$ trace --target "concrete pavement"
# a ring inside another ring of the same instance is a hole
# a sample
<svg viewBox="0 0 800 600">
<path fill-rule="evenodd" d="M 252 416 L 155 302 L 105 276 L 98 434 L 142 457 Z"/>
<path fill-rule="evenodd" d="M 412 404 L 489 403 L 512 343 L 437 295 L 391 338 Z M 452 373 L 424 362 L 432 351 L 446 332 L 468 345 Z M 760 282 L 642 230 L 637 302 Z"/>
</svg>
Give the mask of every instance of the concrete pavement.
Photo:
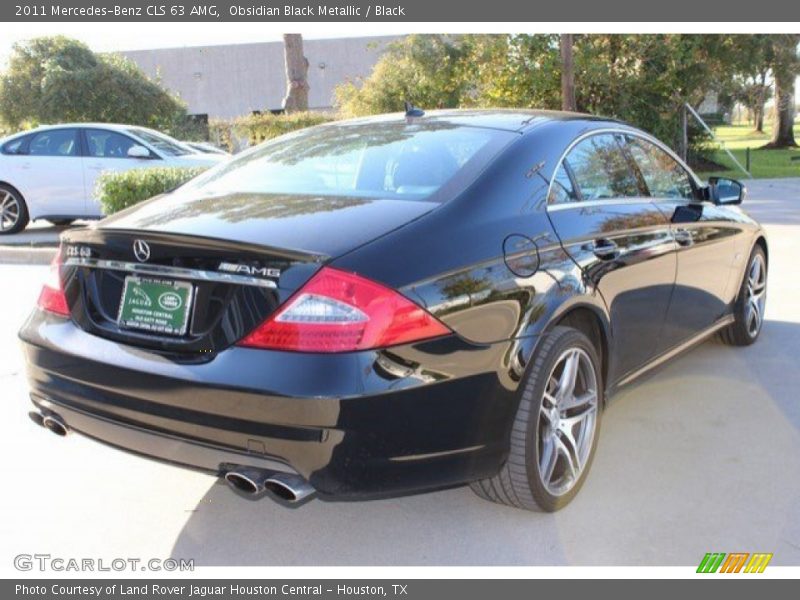
<svg viewBox="0 0 800 600">
<path fill-rule="evenodd" d="M 465 488 L 407 498 L 357 503 L 313 502 L 295 511 L 265 501 L 252 503 L 238 498 L 211 477 L 133 457 L 73 435 L 63 440 L 34 426 L 25 416 L 29 409 L 15 333 L 35 299 L 45 267 L 0 266 L 0 315 L 0 387 L 4 392 L 0 410 L 0 451 L 5 458 L 6 484 L 0 497 L 0 566 L 10 565 L 11 557 L 21 552 L 46 552 L 60 556 L 193 557 L 197 565 L 696 565 L 706 552 L 774 552 L 773 565 L 800 565 L 800 271 L 800 180 L 752 182 L 745 208 L 767 225 L 770 238 L 769 296 L 764 330 L 758 344 L 742 350 L 710 341 L 618 394 L 604 416 L 597 457 L 585 486 L 572 504 L 557 514 L 528 513 L 484 502 Z"/>
<path fill-rule="evenodd" d="M 0 236 L 0 264 L 48 264 L 52 259 L 55 248 L 58 244 L 60 233 L 71 228 L 85 226 L 85 222 L 78 221 L 73 225 L 65 227 L 55 226 L 45 221 L 32 222 L 23 232 L 12 234 L 7 234 Z"/>
</svg>

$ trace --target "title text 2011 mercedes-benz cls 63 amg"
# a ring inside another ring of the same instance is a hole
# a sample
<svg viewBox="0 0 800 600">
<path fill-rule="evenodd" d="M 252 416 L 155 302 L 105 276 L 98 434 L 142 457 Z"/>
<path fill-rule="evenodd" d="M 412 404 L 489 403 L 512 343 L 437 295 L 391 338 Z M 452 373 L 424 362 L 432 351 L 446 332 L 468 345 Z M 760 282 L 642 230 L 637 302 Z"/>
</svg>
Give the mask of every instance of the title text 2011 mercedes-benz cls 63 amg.
<svg viewBox="0 0 800 600">
<path fill-rule="evenodd" d="M 758 338 L 764 315 L 768 254 L 763 230 L 737 207 L 745 191 L 736 181 L 715 179 L 704 185 L 663 143 L 626 124 L 577 114 L 513 111 L 413 112 L 417 116 L 397 115 L 333 123 L 287 135 L 250 150 L 172 192 L 112 216 L 88 228 L 66 233 L 37 307 L 21 331 L 36 421 L 59 434 L 72 430 L 123 449 L 219 474 L 240 494 L 298 504 L 310 498 L 363 498 L 423 491 L 467 483 L 483 498 L 523 508 L 559 509 L 576 494 L 588 472 L 597 443 L 604 403 L 616 388 L 717 331 L 729 344 L 748 345 Z"/>
</svg>

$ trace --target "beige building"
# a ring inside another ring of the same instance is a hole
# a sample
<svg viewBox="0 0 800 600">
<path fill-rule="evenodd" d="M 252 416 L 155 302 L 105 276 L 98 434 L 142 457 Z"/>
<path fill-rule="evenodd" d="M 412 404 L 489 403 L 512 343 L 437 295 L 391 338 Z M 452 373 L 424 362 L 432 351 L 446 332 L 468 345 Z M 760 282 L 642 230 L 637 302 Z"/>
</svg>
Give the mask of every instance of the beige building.
<svg viewBox="0 0 800 600">
<path fill-rule="evenodd" d="M 162 84 L 185 100 L 191 114 L 223 118 L 245 115 L 255 111 L 277 110 L 281 108 L 286 85 L 282 42 L 256 43 L 127 51 L 120 53 L 137 63 L 150 77 L 159 77 Z M 309 106 L 316 111 L 332 108 L 334 87 L 343 82 L 368 75 L 385 47 L 399 36 L 382 36 L 310 40 L 304 40 L 304 52 L 309 62 Z M 192 24 L 175 25 L 188 28 Z"/>
</svg>

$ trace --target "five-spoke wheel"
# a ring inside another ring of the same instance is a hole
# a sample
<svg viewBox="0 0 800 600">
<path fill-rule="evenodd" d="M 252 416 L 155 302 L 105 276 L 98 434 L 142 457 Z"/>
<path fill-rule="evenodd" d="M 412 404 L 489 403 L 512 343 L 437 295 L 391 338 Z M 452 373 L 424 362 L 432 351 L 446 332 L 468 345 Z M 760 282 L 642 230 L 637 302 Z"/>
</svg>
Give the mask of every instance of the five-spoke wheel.
<svg viewBox="0 0 800 600">
<path fill-rule="evenodd" d="M 766 299 L 766 267 L 764 258 L 761 253 L 755 253 L 748 270 L 745 293 L 746 295 L 746 321 L 748 334 L 752 337 L 757 336 L 762 326 Z"/>
<path fill-rule="evenodd" d="M 15 233 L 24 229 L 28 222 L 28 215 L 27 208 L 21 196 L 15 189 L 0 183 L 0 234 L 8 234 Z"/>
<path fill-rule="evenodd" d="M 522 395 L 512 429 L 508 460 L 497 475 L 471 484 L 472 489 L 482 498 L 521 508 L 554 511 L 566 505 L 577 493 L 588 473 L 597 443 L 603 400 L 603 389 L 599 351 L 584 333 L 569 327 L 557 326 L 540 341 L 527 374 Z"/>
<path fill-rule="evenodd" d="M 579 479 L 588 460 L 595 433 L 598 404 L 597 378 L 591 360 L 585 350 L 575 347 L 567 350 L 560 356 L 549 376 L 540 407 L 538 430 L 538 459 L 539 474 L 544 487 L 555 496 L 560 496 L 569 491 Z"/>
<path fill-rule="evenodd" d="M 767 291 L 767 264 L 766 255 L 762 247 L 758 244 L 752 249 L 737 297 L 733 309 L 734 322 L 729 326 L 720 332 L 720 337 L 726 344 L 741 346 L 752 344 L 758 337 L 763 326 Z"/>
</svg>

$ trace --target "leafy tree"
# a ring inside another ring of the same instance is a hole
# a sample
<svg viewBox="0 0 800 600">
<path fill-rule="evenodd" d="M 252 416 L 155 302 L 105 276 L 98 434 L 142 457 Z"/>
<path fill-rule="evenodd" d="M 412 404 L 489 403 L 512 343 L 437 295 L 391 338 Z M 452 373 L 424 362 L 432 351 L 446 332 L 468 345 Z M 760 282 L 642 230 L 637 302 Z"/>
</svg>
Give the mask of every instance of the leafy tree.
<svg viewBox="0 0 800 600">
<path fill-rule="evenodd" d="M 602 35 L 573 35 L 573 65 L 576 110 L 620 119 L 647 130 L 678 149 L 684 144 L 681 119 L 685 103 L 697 108 L 711 90 L 717 93 L 723 102 L 732 103 L 735 90 L 735 79 L 763 68 L 764 61 L 757 48 L 768 43 L 763 40 L 753 41 L 756 36 L 667 34 L 649 35 Z M 460 107 L 505 107 L 559 109 L 562 105 L 562 68 L 561 35 L 518 35 L 411 36 L 394 44 L 380 60 L 370 76 L 358 85 L 352 82 L 337 89 L 337 100 L 346 115 L 361 115 L 401 110 L 403 100 L 410 99 L 423 108 Z M 706 134 L 690 122 L 688 141 L 690 158 L 699 158 L 706 150 Z"/>
<path fill-rule="evenodd" d="M 772 85 L 769 80 L 771 48 L 773 41 L 773 36 L 762 34 L 736 36 L 737 51 L 731 90 L 732 99 L 745 107 L 749 112 L 754 124 L 754 130 L 762 134 L 764 130 L 764 122 L 765 104 L 770 98 L 772 91 Z"/>
<path fill-rule="evenodd" d="M 463 52 L 456 38 L 442 35 L 411 35 L 391 44 L 376 64 L 371 74 L 362 82 L 349 82 L 337 87 L 335 94 L 336 103 L 344 115 L 352 116 L 402 111 L 406 100 L 425 108 L 445 108 L 459 106 L 469 87 L 461 72 Z"/>
<path fill-rule="evenodd" d="M 18 128 L 26 123 L 34 125 L 43 122 L 88 121 L 128 123 L 169 130 L 182 125 L 186 118 L 185 106 L 148 77 L 132 62 L 119 56 L 95 54 L 81 42 L 60 36 L 39 38 L 26 42 L 15 44 L 6 72 L 0 78 L 0 118 L 11 127 Z"/>
<path fill-rule="evenodd" d="M 488 106 L 526 108 L 561 109 L 561 60 L 559 50 L 560 35 L 511 35 L 507 36 L 482 36 L 468 38 L 467 55 L 464 72 L 473 84 L 470 97 L 472 106 Z"/>
</svg>

